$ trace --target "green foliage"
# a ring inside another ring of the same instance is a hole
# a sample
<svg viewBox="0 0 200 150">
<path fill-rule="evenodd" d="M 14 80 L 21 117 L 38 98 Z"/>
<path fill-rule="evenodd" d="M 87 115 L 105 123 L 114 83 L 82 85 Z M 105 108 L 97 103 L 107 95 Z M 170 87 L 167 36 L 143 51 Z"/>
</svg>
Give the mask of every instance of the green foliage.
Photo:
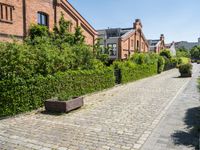
<svg viewBox="0 0 200 150">
<path fill-rule="evenodd" d="M 175 57 L 170 58 L 170 59 L 164 56 L 161 56 L 164 58 L 165 62 L 164 69 L 165 71 L 171 69 L 176 68 L 178 65 L 179 59 Z"/>
<path fill-rule="evenodd" d="M 200 46 L 195 46 L 195 47 L 191 49 L 190 54 L 191 52 L 191 58 L 196 60 L 200 60 Z"/>
<path fill-rule="evenodd" d="M 191 75 L 192 73 L 192 66 L 189 62 L 188 64 L 183 64 L 179 66 L 179 72 L 182 74 L 180 75 L 188 74 L 186 75 Z"/>
<path fill-rule="evenodd" d="M 185 57 L 182 57 L 178 58 L 178 64 L 186 64 L 190 63 L 191 60 L 189 58 Z"/>
<path fill-rule="evenodd" d="M 83 70 L 75 71 L 59 72 L 54 75 L 49 75 L 45 77 L 43 76 L 34 77 L 27 80 L 20 78 L 16 78 L 12 80 L 6 80 L 0 81 L 0 88 L 1 90 L 0 95 L 1 99 L 0 104 L 0 117 L 8 115 L 12 115 L 28 111 L 39 108 L 43 105 L 44 100 L 54 97 L 64 96 L 69 99 L 72 97 L 79 96 L 89 93 L 105 89 L 114 86 L 115 83 L 114 72 L 112 68 L 104 68 L 96 70 Z"/>
<path fill-rule="evenodd" d="M 132 62 L 132 61 L 121 62 L 117 61 L 118 62 L 114 62 L 113 66 L 115 67 L 113 68 L 120 70 L 121 75 L 120 73 L 121 80 L 120 78 L 121 83 L 127 83 L 131 81 L 134 81 L 147 77 L 157 74 L 157 63 L 151 64 L 139 64 L 141 65 Z"/>
<path fill-rule="evenodd" d="M 83 36 L 82 32 L 81 27 L 77 27 L 76 29 L 75 27 L 74 41 L 75 46 L 76 45 L 83 44 L 85 40 L 85 36 Z"/>
<path fill-rule="evenodd" d="M 33 40 L 37 37 L 44 37 L 48 36 L 49 32 L 47 27 L 45 26 L 40 25 L 36 25 L 32 24 L 29 30 L 29 36 L 31 40 Z"/>
<path fill-rule="evenodd" d="M 158 59 L 158 73 L 159 73 L 163 72 L 165 65 L 165 59 L 161 56 L 159 56 Z"/>
<path fill-rule="evenodd" d="M 103 49 L 100 45 L 100 41 L 103 40 L 98 38 L 96 41 L 96 42 L 94 46 L 94 52 L 96 59 L 100 60 L 102 62 L 106 65 L 108 64 L 109 60 L 109 52 L 108 48 L 104 47 Z"/>
<path fill-rule="evenodd" d="M 185 57 L 190 58 L 191 57 L 190 54 L 189 50 L 188 50 L 183 47 L 184 48 L 177 49 L 176 52 L 176 56 L 179 57 Z"/>
<path fill-rule="evenodd" d="M 171 54 L 170 50 L 164 50 L 160 52 L 160 56 L 166 57 L 167 59 L 171 59 L 172 58 L 172 54 Z"/>
<path fill-rule="evenodd" d="M 1 80 L 5 80 L 12 79 L 18 77 L 29 78 L 35 73 L 34 70 L 34 65 L 37 63 L 31 58 L 34 57 L 31 52 L 32 51 L 27 51 L 28 46 L 14 43 L 0 43 L 0 48 L 1 46 L 0 53 L 0 82 Z"/>
<path fill-rule="evenodd" d="M 151 59 L 149 54 L 137 53 L 136 53 L 132 56 L 131 56 L 130 60 L 135 63 L 138 64 L 150 64 L 151 63 Z"/>
<path fill-rule="evenodd" d="M 70 45 L 74 45 L 75 35 L 70 32 L 69 31 L 72 24 L 70 21 L 66 21 L 64 18 L 64 14 L 62 13 L 61 12 L 61 17 L 59 21 L 59 26 L 55 26 L 54 28 L 54 32 L 52 33 L 51 34 L 50 39 L 51 37 L 51 41 L 59 47 L 59 45 L 61 45 L 63 43 L 68 43 Z"/>
</svg>

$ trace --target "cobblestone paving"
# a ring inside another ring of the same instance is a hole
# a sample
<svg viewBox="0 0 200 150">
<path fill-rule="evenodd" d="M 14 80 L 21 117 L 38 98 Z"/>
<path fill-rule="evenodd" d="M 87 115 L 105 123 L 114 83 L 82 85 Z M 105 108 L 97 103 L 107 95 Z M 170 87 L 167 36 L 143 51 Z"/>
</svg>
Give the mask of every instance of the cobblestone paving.
<svg viewBox="0 0 200 150">
<path fill-rule="evenodd" d="M 170 108 L 167 112 L 163 117 L 163 118 L 153 132 L 149 137 L 146 143 L 143 145 L 142 150 L 196 150 L 200 150 L 200 133 L 194 128 L 196 125 L 200 125 L 200 96 L 199 92 L 197 88 L 197 78 L 199 77 L 200 65 L 195 64 L 194 66 L 193 77 L 186 88 L 185 87 L 184 91 L 179 94 Z"/>
<path fill-rule="evenodd" d="M 39 112 L 21 115 L 13 118 L 4 119 L 0 120 L 0 149 L 11 150 L 15 149 L 20 150 L 38 149 L 49 150 L 53 149 L 62 150 L 132 150 L 140 149 L 143 144 L 159 122 L 166 108 L 184 85 L 185 85 L 191 80 L 188 78 L 177 78 L 179 75 L 178 70 L 174 69 L 155 76 L 132 83 L 126 85 L 122 85 L 102 92 L 86 96 L 85 99 L 85 106 L 82 108 L 71 113 L 62 115 L 50 115 Z"/>
</svg>

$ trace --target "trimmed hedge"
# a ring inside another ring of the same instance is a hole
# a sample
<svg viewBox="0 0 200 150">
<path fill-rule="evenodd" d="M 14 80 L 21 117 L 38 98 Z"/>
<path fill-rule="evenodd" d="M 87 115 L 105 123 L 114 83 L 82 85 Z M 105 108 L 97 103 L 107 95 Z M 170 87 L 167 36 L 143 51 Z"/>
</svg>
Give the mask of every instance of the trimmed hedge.
<svg viewBox="0 0 200 150">
<path fill-rule="evenodd" d="M 165 71 L 166 71 L 177 67 L 178 63 L 178 60 L 175 58 L 167 59 L 169 58 L 163 57 L 165 60 L 164 72 Z"/>
<path fill-rule="evenodd" d="M 189 64 L 181 64 L 179 67 L 179 71 L 181 75 L 181 76 L 187 74 L 187 75 L 191 75 L 192 73 L 192 64 L 188 63 Z"/>
<path fill-rule="evenodd" d="M 159 56 L 158 59 L 158 73 L 160 73 L 164 71 L 165 63 L 165 59 L 161 56 Z"/>
<path fill-rule="evenodd" d="M 22 79 L 17 77 L 15 80 L 8 80 L 0 81 L 0 87 L 1 91 L 0 95 L 1 99 L 0 104 L 0 117 L 4 116 L 17 114 L 23 112 L 29 111 L 43 106 L 44 100 L 57 96 L 61 95 L 65 95 L 65 97 L 69 98 L 76 96 L 80 96 L 89 93 L 105 89 L 114 86 L 115 84 L 114 70 L 111 68 L 104 68 L 100 70 L 71 71 L 57 73 L 53 76 L 49 75 L 46 77 L 41 76 L 27 80 Z"/>
<path fill-rule="evenodd" d="M 127 62 L 123 63 L 124 62 L 119 62 L 115 64 L 115 69 L 120 70 L 119 72 L 120 74 L 121 80 L 120 78 L 121 83 L 127 83 L 131 81 L 134 81 L 147 77 L 157 74 L 157 63 L 149 64 L 140 64 L 142 65 L 135 64 L 131 62 Z"/>
</svg>

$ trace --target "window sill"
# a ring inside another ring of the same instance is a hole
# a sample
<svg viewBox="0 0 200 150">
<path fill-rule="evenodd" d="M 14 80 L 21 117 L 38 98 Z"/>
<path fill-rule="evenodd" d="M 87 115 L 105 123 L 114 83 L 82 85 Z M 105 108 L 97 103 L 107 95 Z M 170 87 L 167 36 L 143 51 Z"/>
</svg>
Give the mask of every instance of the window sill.
<svg viewBox="0 0 200 150">
<path fill-rule="evenodd" d="M 13 21 L 9 21 L 4 19 L 0 19 L 0 22 L 11 24 L 13 24 Z"/>
</svg>

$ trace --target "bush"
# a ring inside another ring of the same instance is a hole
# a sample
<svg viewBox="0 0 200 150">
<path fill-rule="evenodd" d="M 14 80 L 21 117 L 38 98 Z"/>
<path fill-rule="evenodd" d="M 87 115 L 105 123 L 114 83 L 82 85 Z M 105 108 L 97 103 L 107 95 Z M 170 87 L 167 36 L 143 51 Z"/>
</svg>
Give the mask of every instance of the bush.
<svg viewBox="0 0 200 150">
<path fill-rule="evenodd" d="M 158 59 L 158 73 L 159 73 L 163 72 L 165 65 L 165 59 L 161 56 L 159 56 Z"/>
<path fill-rule="evenodd" d="M 171 54 L 170 50 L 164 50 L 160 52 L 160 56 L 166 57 L 167 59 L 171 59 L 172 58 L 172 54 Z"/>
<path fill-rule="evenodd" d="M 104 68 L 97 70 L 71 71 L 63 72 L 59 72 L 54 75 L 49 75 L 45 77 L 41 76 L 27 80 L 20 78 L 16 78 L 13 80 L 8 80 L 0 81 L 0 89 L 2 90 L 0 94 L 1 99 L 0 104 L 0 117 L 8 115 L 12 115 L 28 111 L 39 108 L 43 105 L 44 100 L 54 97 L 59 97 L 59 95 L 65 95 L 65 97 L 69 98 L 76 96 L 80 96 L 89 93 L 105 89 L 111 87 L 115 85 L 115 81 L 114 72 L 112 68 Z"/>
<path fill-rule="evenodd" d="M 192 66 L 189 62 L 188 64 L 183 64 L 179 66 L 179 71 L 181 75 L 182 76 L 186 76 L 184 75 L 188 76 L 191 76 L 192 72 Z"/>
<path fill-rule="evenodd" d="M 0 53 L 0 81 L 2 80 L 6 80 L 15 78 L 16 77 L 29 78 L 35 73 L 34 68 L 34 66 L 38 63 L 33 59 L 32 59 L 34 56 L 31 51 L 28 50 L 26 50 L 30 48 L 28 46 L 14 43 L 0 43 L 0 48 L 1 46 Z"/>
<path fill-rule="evenodd" d="M 190 63 L 190 59 L 186 57 L 181 57 L 179 59 L 178 57 L 178 62 L 179 66 L 181 64 L 186 64 Z"/>
<path fill-rule="evenodd" d="M 135 53 L 130 59 L 133 63 L 140 64 L 150 64 L 151 63 L 151 59 L 149 54 L 137 53 Z"/>
<path fill-rule="evenodd" d="M 165 60 L 165 64 L 164 69 L 165 71 L 168 70 L 172 69 L 177 67 L 178 63 L 178 59 L 177 58 L 173 58 L 169 59 L 165 57 L 163 57 Z"/>
<path fill-rule="evenodd" d="M 196 46 L 192 48 L 190 52 L 191 56 L 192 59 L 196 60 L 200 60 L 200 46 Z"/>
<path fill-rule="evenodd" d="M 183 57 L 190 58 L 191 56 L 189 50 L 188 50 L 183 47 L 181 48 L 176 50 L 176 56 L 179 57 Z"/>
<path fill-rule="evenodd" d="M 29 36 L 31 40 L 33 40 L 37 37 L 44 37 L 48 36 L 49 32 L 47 27 L 45 26 L 40 25 L 36 25 L 32 24 L 29 30 Z"/>
<path fill-rule="evenodd" d="M 114 64 L 114 68 L 118 70 L 120 70 L 120 79 L 121 83 L 127 83 L 131 81 L 136 81 L 136 80 L 151 76 L 157 74 L 157 63 L 153 64 L 145 64 L 139 65 L 134 63 L 130 61 L 126 61 L 128 62 L 115 62 Z"/>
</svg>

